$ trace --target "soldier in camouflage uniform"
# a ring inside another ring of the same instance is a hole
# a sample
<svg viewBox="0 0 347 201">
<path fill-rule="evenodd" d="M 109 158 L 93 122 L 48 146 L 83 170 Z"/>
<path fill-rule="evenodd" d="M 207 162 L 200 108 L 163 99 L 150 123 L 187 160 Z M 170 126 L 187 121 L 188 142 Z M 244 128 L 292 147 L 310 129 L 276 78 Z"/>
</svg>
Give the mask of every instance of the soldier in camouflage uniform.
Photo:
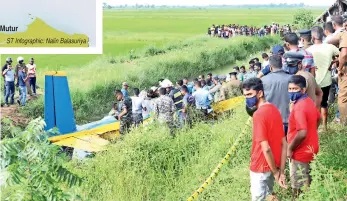
<svg viewBox="0 0 347 201">
<path fill-rule="evenodd" d="M 128 97 L 124 97 L 122 91 L 118 90 L 115 93 L 116 98 L 119 102 L 118 105 L 117 110 L 119 114 L 120 115 L 116 116 L 116 119 L 120 121 L 120 134 L 123 135 L 127 133 L 131 127 L 132 125 L 132 100 Z"/>
<path fill-rule="evenodd" d="M 160 88 L 159 92 L 160 96 L 156 101 L 154 108 L 154 110 L 155 114 L 159 121 L 159 122 L 167 124 L 170 130 L 170 135 L 173 136 L 175 135 L 174 132 L 175 127 L 174 120 L 173 116 L 176 110 L 176 109 L 175 105 L 173 101 L 170 97 L 166 96 L 166 89 L 164 88 Z"/>
</svg>

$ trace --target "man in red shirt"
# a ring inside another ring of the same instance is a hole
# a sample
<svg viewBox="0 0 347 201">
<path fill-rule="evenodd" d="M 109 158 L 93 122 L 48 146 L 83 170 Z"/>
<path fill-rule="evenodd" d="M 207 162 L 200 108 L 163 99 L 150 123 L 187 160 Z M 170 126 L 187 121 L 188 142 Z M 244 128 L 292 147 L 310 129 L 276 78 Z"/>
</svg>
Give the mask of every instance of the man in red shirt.
<svg viewBox="0 0 347 201">
<path fill-rule="evenodd" d="M 267 196 L 273 195 L 274 179 L 278 182 L 281 187 L 286 188 L 285 181 L 284 171 L 286 160 L 287 143 L 285 138 L 281 114 L 274 105 L 265 101 L 264 94 L 264 88 L 262 82 L 259 78 L 250 78 L 242 84 L 243 93 L 246 98 L 246 110 L 249 115 L 253 117 L 253 131 L 251 157 L 250 172 L 251 188 L 252 200 L 265 200 Z"/>
<path fill-rule="evenodd" d="M 294 103 L 290 115 L 289 119 L 288 142 L 288 148 L 287 155 L 290 160 L 290 173 L 291 183 L 293 190 L 293 198 L 297 197 L 300 192 L 300 188 L 310 184 L 309 164 L 313 159 L 315 154 L 317 154 L 319 149 L 317 128 L 318 128 L 320 121 L 320 114 L 313 100 L 309 98 L 306 92 L 306 81 L 304 77 L 300 75 L 293 75 L 289 82 L 288 89 L 288 94 L 290 101 Z"/>
</svg>

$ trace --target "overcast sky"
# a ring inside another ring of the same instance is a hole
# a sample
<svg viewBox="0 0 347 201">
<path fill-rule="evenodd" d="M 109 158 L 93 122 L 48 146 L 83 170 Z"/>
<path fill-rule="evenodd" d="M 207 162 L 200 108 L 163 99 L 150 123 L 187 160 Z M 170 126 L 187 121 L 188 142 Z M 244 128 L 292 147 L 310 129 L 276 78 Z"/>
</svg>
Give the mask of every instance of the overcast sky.
<svg viewBox="0 0 347 201">
<path fill-rule="evenodd" d="M 159 0 L 105 0 L 103 1 L 109 3 L 107 4 L 116 5 L 122 5 L 126 4 L 131 5 L 138 3 L 139 4 L 147 4 L 164 5 L 162 4 L 169 5 L 208 5 L 212 4 L 217 5 L 225 4 L 229 5 L 248 4 L 268 4 L 273 3 L 277 4 L 282 3 L 291 3 L 291 4 L 304 2 L 306 5 L 317 6 L 329 6 L 333 4 L 336 0 L 289 0 L 291 1 L 285 0 L 244 0 L 240 1 L 236 0 L 212 0 L 214 1 L 206 0 L 165 0 L 167 1 Z"/>
</svg>

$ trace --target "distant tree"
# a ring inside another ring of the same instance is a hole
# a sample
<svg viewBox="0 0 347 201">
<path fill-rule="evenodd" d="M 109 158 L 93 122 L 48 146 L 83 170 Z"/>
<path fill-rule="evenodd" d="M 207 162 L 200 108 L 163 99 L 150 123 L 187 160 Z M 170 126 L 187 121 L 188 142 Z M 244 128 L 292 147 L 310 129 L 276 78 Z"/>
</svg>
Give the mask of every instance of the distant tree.
<svg viewBox="0 0 347 201">
<path fill-rule="evenodd" d="M 309 10 L 304 9 L 300 9 L 294 14 L 293 23 L 297 28 L 302 29 L 310 29 L 314 24 L 314 18 L 313 13 Z"/>
<path fill-rule="evenodd" d="M 111 5 L 107 5 L 107 8 L 110 9 L 113 7 Z"/>
<path fill-rule="evenodd" d="M 103 8 L 106 8 L 107 7 L 107 3 L 104 2 L 103 4 Z"/>
</svg>

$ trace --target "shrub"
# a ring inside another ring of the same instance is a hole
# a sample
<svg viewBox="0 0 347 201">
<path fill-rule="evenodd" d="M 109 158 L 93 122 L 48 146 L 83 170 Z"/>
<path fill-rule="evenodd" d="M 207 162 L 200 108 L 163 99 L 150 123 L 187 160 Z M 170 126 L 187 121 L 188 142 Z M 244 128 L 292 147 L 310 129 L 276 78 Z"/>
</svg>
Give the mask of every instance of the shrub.
<svg viewBox="0 0 347 201">
<path fill-rule="evenodd" d="M 68 189 L 81 183 L 81 179 L 77 177 L 68 170 L 63 167 L 63 163 L 67 161 L 59 154 L 59 147 L 50 144 L 47 139 L 48 133 L 43 131 L 44 123 L 42 119 L 36 119 L 29 123 L 24 132 L 8 123 L 11 135 L 2 139 L 0 144 L 1 150 L 1 165 L 2 173 L 1 177 L 4 184 L 1 185 L 2 197 L 8 200 L 36 200 L 40 201 L 53 200 L 75 200 L 79 198 L 72 191 Z"/>
</svg>

